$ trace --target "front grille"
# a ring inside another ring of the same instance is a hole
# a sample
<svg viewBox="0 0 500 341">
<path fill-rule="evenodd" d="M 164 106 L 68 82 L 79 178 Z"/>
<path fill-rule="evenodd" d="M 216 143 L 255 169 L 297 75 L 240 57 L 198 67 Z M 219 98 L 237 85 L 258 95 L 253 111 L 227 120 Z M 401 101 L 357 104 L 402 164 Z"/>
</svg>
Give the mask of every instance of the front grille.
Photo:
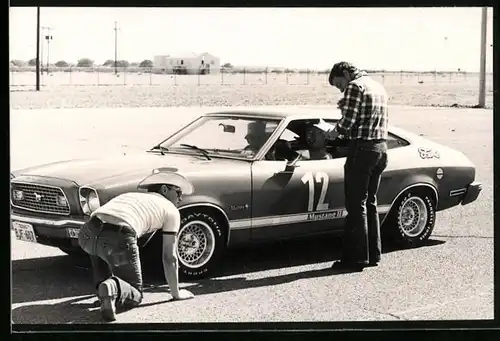
<svg viewBox="0 0 500 341">
<path fill-rule="evenodd" d="M 24 183 L 19 183 L 11 182 L 11 200 L 12 206 L 22 209 L 24 209 L 36 212 L 47 213 L 61 215 L 70 215 L 70 210 L 69 203 L 65 194 L 60 187 L 56 187 L 43 185 Z M 14 195 L 14 190 L 23 191 L 23 196 L 22 200 L 15 200 Z M 59 205 L 57 198 L 62 195 L 66 200 L 66 206 Z"/>
</svg>

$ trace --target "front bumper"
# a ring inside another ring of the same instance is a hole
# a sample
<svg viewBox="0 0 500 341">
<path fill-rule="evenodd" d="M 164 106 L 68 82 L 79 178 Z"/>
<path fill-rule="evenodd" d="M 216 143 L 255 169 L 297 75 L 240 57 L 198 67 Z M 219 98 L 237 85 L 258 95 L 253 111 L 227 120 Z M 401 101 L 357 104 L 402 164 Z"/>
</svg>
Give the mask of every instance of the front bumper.
<svg viewBox="0 0 500 341">
<path fill-rule="evenodd" d="M 482 190 L 482 184 L 478 182 L 473 182 L 468 186 L 465 194 L 463 198 L 461 203 L 462 205 L 466 205 L 470 203 L 475 201 L 478 197 L 480 193 Z"/>
<path fill-rule="evenodd" d="M 12 212 L 11 215 L 11 222 L 18 222 L 31 225 L 35 234 L 37 243 L 49 246 L 64 248 L 79 248 L 77 238 L 74 232 L 75 230 L 79 230 L 86 221 L 84 218 L 71 218 L 67 217 L 63 218 L 47 218 L 35 217 Z"/>
</svg>

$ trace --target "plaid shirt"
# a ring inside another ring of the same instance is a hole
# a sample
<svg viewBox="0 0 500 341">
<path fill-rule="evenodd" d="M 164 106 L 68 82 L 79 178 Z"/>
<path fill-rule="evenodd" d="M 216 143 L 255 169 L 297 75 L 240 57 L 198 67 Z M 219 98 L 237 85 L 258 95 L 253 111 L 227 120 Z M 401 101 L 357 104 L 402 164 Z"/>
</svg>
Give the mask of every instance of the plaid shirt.
<svg viewBox="0 0 500 341">
<path fill-rule="evenodd" d="M 335 130 L 340 134 L 344 135 L 348 139 L 360 139 L 369 140 L 382 139 L 386 140 L 388 137 L 388 117 L 387 94 L 382 85 L 369 77 L 362 71 L 348 84 L 344 93 L 344 97 L 339 101 L 339 107 L 342 113 L 342 117 L 338 122 Z"/>
</svg>

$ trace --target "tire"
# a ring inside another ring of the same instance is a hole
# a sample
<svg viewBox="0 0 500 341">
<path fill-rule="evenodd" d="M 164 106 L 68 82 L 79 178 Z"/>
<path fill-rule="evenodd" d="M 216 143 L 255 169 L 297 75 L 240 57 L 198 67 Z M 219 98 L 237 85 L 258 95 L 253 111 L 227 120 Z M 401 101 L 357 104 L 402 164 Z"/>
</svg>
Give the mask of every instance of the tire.
<svg viewBox="0 0 500 341">
<path fill-rule="evenodd" d="M 391 240 L 402 246 L 411 247 L 417 246 L 428 240 L 434 229 L 436 218 L 436 212 L 434 199 L 425 190 L 410 190 L 403 195 L 396 203 L 390 217 L 389 236 Z"/>
<path fill-rule="evenodd" d="M 181 216 L 181 225 L 178 236 L 178 243 L 177 252 L 179 264 L 179 273 L 182 278 L 187 280 L 205 278 L 214 271 L 225 249 L 225 235 L 220 223 L 211 215 L 204 212 L 189 211 Z"/>
</svg>

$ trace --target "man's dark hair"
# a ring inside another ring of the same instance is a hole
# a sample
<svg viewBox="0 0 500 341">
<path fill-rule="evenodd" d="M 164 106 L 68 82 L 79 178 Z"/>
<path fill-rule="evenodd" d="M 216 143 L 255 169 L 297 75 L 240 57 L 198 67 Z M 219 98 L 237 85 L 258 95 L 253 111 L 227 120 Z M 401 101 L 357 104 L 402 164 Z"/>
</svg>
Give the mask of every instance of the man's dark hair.
<svg viewBox="0 0 500 341">
<path fill-rule="evenodd" d="M 335 64 L 334 65 L 331 70 L 329 77 L 329 84 L 333 86 L 333 78 L 336 77 L 343 77 L 344 75 L 343 71 L 347 71 L 350 75 L 358 70 L 356 66 L 355 66 L 351 63 L 343 61 Z"/>
</svg>

